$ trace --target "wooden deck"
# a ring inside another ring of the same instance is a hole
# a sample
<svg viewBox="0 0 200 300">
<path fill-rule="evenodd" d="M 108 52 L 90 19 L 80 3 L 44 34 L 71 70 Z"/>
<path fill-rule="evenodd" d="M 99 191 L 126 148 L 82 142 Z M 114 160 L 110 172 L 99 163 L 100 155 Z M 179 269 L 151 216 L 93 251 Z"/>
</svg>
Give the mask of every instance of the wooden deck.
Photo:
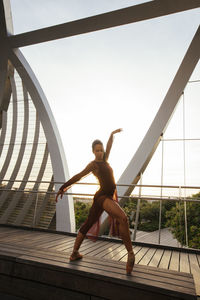
<svg viewBox="0 0 200 300">
<path fill-rule="evenodd" d="M 136 240 L 137 242 L 150 243 L 158 243 L 159 234 L 159 230 L 158 230 L 151 232 L 138 231 L 140 230 L 137 231 Z M 174 238 L 171 232 L 166 228 L 162 229 L 161 230 L 160 243 L 163 245 L 167 246 L 178 247 L 180 246 L 178 241 Z"/>
<path fill-rule="evenodd" d="M 29 278 L 29 284 L 26 284 L 25 293 L 28 299 L 33 299 L 28 293 L 35 288 L 34 284 L 35 280 L 40 280 L 40 285 L 41 295 L 36 299 L 46 299 L 44 295 L 47 287 L 55 293 L 55 285 L 60 299 L 64 299 L 63 288 L 67 288 L 69 295 L 68 299 L 138 299 L 142 297 L 142 299 L 196 299 L 195 294 L 200 295 L 200 251 L 196 253 L 151 247 L 146 247 L 137 245 L 133 247 L 136 255 L 136 264 L 134 268 L 133 276 L 125 276 L 125 263 L 127 259 L 127 253 L 123 244 L 119 241 L 99 240 L 95 243 L 87 239 L 85 239 L 81 247 L 81 253 L 85 255 L 82 260 L 71 263 L 69 261 L 69 254 L 72 250 L 75 237 L 70 235 L 45 231 L 23 229 L 12 226 L 0 226 L 0 255 L 1 261 L 0 278 L 0 282 L 4 282 L 6 272 L 24 285 L 25 280 Z M 109 293 L 108 285 L 112 286 L 116 294 L 115 297 Z M 192 286 L 193 279 L 191 273 L 195 279 L 196 294 Z M 7 283 L 0 286 L 5 286 L 4 293 L 8 287 Z M 17 280 L 14 287 L 18 290 Z M 10 273 L 15 269 L 15 274 Z M 127 297 L 123 298 L 124 292 Z M 21 295 L 19 291 L 16 295 Z"/>
</svg>

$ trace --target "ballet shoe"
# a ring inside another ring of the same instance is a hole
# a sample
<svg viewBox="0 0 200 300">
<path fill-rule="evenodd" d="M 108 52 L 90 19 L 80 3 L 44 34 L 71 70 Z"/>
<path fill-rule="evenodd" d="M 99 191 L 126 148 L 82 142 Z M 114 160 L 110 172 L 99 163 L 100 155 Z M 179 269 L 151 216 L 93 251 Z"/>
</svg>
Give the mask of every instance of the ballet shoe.
<svg viewBox="0 0 200 300">
<path fill-rule="evenodd" d="M 82 258 L 84 256 L 78 252 L 72 252 L 71 256 L 70 257 L 70 261 L 74 261 Z"/>
<path fill-rule="evenodd" d="M 128 252 L 128 256 L 126 267 L 126 271 L 127 275 L 131 275 L 132 270 L 135 262 L 135 256 L 133 252 L 129 252 L 131 253 Z"/>
</svg>

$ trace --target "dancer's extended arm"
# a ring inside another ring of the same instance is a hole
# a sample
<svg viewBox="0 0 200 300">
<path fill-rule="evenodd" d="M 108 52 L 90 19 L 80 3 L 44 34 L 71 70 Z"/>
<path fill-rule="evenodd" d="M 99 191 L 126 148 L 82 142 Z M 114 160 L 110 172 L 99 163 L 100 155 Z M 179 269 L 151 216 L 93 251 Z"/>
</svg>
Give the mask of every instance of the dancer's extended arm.
<svg viewBox="0 0 200 300">
<path fill-rule="evenodd" d="M 94 164 L 92 162 L 88 164 L 84 170 L 79 173 L 75 175 L 65 183 L 61 186 L 56 196 L 56 201 L 57 203 L 58 196 L 61 195 L 61 199 L 65 191 L 71 187 L 71 185 L 72 185 L 77 182 L 82 178 L 87 175 L 91 172 L 92 172 L 94 168 Z"/>
<path fill-rule="evenodd" d="M 120 129 L 118 129 L 112 132 L 109 138 L 106 146 L 105 159 L 106 160 L 108 159 L 112 145 L 113 142 L 113 138 L 114 134 L 122 131 L 121 127 Z"/>
</svg>

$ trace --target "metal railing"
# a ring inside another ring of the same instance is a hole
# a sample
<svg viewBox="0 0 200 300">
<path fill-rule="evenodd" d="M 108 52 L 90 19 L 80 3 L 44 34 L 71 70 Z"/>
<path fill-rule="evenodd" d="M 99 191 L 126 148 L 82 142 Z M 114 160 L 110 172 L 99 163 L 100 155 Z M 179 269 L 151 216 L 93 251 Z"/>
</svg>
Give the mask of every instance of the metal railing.
<svg viewBox="0 0 200 300">
<path fill-rule="evenodd" d="M 184 203 L 184 213 L 185 211 L 184 221 L 185 246 L 188 247 L 188 225 L 189 227 L 187 215 L 186 203 L 200 203 L 200 197 L 192 198 L 192 191 L 200 191 L 200 186 L 186 186 L 158 185 L 149 185 L 139 183 L 141 184 L 119 184 L 116 186 L 130 187 L 134 188 L 134 194 L 130 195 L 131 196 L 118 195 L 119 201 L 123 198 L 133 202 L 137 200 L 136 208 L 134 212 L 135 218 L 133 221 L 134 225 L 134 229 L 132 231 L 132 240 L 137 242 L 137 235 L 139 224 L 139 219 L 141 207 L 141 201 L 144 200 L 151 203 L 158 201 L 160 202 L 160 206 L 158 219 L 157 242 L 158 244 L 162 244 L 161 240 L 162 226 L 162 217 L 161 219 L 162 211 L 162 205 L 163 201 L 169 201 L 176 202 L 177 207 Z M 41 184 L 47 184 L 53 183 L 48 181 L 25 181 L 17 180 L 13 181 L 9 180 L 3 180 L 2 183 L 9 182 L 15 183 L 19 182 L 30 183 L 38 183 L 38 188 L 34 190 L 25 188 L 26 189 L 18 189 L 14 187 L 10 189 L 7 189 L 6 186 L 0 188 L 0 194 L 3 192 L 7 192 L 29 194 L 35 194 L 34 201 L 34 207 L 32 217 L 32 222 L 31 227 L 35 227 L 38 209 L 39 198 L 42 194 L 52 196 L 50 201 L 54 201 L 56 193 L 55 191 L 50 191 L 43 189 L 39 188 Z M 67 192 L 64 194 L 79 197 L 88 197 L 92 200 L 94 193 L 81 193 Z M 98 184 L 94 183 L 78 182 L 77 185 L 98 186 Z M 64 182 L 53 182 L 54 186 L 56 184 L 60 185 Z M 0 201 L 0 212 L 1 214 L 2 206 Z M 185 191 L 187 191 L 187 197 Z M 81 201 L 85 201 L 82 198 Z"/>
</svg>

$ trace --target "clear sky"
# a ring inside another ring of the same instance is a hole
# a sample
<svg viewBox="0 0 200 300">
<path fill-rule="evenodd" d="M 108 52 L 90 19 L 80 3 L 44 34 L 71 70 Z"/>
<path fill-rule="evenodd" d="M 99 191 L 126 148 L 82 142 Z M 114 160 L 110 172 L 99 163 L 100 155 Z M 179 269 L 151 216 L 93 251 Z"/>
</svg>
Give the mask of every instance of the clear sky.
<svg viewBox="0 0 200 300">
<path fill-rule="evenodd" d="M 110 157 L 110 163 L 113 169 L 117 181 L 136 151 L 153 120 L 160 106 L 199 25 L 200 15 L 200 8 L 189 11 L 100 31 L 27 47 L 21 49 L 36 75 L 46 95 L 55 118 L 62 139 L 71 176 L 82 170 L 93 157 L 91 146 L 92 141 L 97 138 L 106 143 L 111 131 L 118 128 L 123 128 L 123 132 L 116 135 Z M 14 29 L 15 34 L 65 22 L 145 2 L 130 0 L 70 0 L 33 0 L 11 0 Z M 182 142 L 166 142 L 164 148 L 164 184 L 179 185 L 183 184 L 183 147 Z M 185 93 L 186 117 L 186 138 L 200 138 L 199 130 L 200 126 L 199 112 L 200 106 L 200 83 L 192 83 L 187 86 Z M 186 185 L 200 185 L 199 180 L 200 156 L 200 140 L 186 142 Z M 144 175 L 143 183 L 150 184 L 161 184 L 161 147 L 159 147 Z M 180 102 L 164 138 L 182 138 L 182 102 Z M 192 75 L 191 80 L 200 79 L 200 62 Z M 91 177 L 83 180 L 90 181 Z"/>
</svg>

